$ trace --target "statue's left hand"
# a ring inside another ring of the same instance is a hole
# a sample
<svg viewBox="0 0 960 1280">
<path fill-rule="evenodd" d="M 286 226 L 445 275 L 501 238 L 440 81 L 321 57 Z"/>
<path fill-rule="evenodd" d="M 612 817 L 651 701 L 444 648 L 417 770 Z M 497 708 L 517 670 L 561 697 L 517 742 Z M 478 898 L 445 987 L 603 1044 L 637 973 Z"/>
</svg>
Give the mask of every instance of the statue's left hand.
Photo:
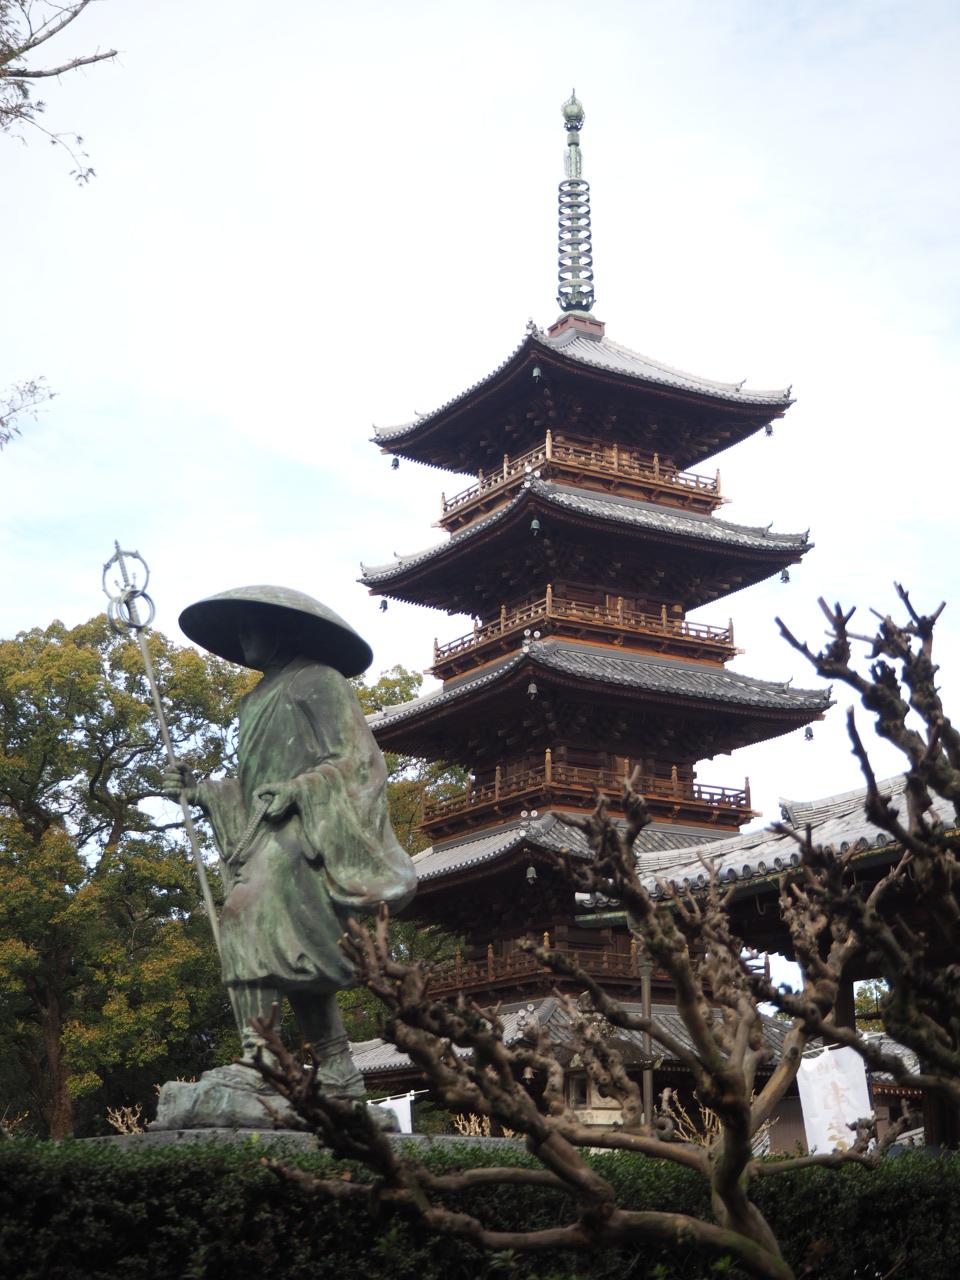
<svg viewBox="0 0 960 1280">
<path fill-rule="evenodd" d="M 297 807 L 297 789 L 295 783 L 287 781 L 269 783 L 258 789 L 257 795 L 259 800 L 269 800 L 268 806 L 264 812 L 264 818 L 278 820 L 284 818 Z"/>
</svg>

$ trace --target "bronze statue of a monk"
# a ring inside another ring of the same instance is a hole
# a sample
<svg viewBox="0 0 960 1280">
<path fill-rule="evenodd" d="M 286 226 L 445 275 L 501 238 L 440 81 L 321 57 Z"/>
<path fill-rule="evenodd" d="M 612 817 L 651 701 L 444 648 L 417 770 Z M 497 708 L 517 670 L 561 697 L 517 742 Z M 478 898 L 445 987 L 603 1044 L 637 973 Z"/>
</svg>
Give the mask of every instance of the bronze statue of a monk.
<svg viewBox="0 0 960 1280">
<path fill-rule="evenodd" d="M 305 1040 L 312 1046 L 323 1085 L 339 1095 L 362 1096 L 363 1082 L 353 1063 L 334 994 L 354 981 L 352 967 L 338 944 L 348 915 L 386 903 L 395 910 L 411 899 L 417 879 L 410 859 L 395 837 L 387 812 L 385 763 L 347 679 L 365 670 L 373 657 L 367 643 L 335 613 L 307 595 L 278 587 L 256 586 L 224 592 L 186 608 L 179 619 L 186 635 L 217 655 L 264 672 L 262 680 L 240 703 L 237 778 L 197 781 L 183 765 L 167 772 L 164 789 L 199 806 L 211 824 L 222 861 L 226 893 L 220 921 L 222 973 L 241 1026 L 245 1058 L 251 1058 L 258 1044 L 249 1019 L 269 1015 L 273 1003 L 286 994 Z"/>
</svg>

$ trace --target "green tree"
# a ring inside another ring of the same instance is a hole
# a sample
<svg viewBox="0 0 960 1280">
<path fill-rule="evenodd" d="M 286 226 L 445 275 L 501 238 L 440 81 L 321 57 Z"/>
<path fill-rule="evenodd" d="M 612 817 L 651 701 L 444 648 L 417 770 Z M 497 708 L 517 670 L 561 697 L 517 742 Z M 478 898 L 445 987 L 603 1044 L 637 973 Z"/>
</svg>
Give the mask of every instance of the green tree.
<svg viewBox="0 0 960 1280">
<path fill-rule="evenodd" d="M 59 1138 L 73 1131 L 78 1112 L 145 1098 L 153 1082 L 208 1066 L 233 1052 L 231 1017 L 179 822 L 158 796 L 163 753 L 136 645 L 114 634 L 102 616 L 70 630 L 58 622 L 0 643 L 0 1105 L 30 1112 L 37 1127 Z M 176 751 L 202 774 L 215 772 L 232 762 L 235 703 L 256 677 L 153 634 L 149 640 Z"/>
<path fill-rule="evenodd" d="M 428 797 L 443 798 L 463 792 L 466 782 L 466 771 L 460 766 L 389 752 L 385 754 L 389 780 L 389 801 L 391 821 L 399 839 L 412 856 L 430 843 L 420 829 L 425 801 Z M 422 675 L 397 665 L 381 674 L 377 680 L 367 685 L 360 677 L 353 683 L 364 712 L 369 715 L 388 707 L 416 698 L 422 685 Z"/>
<path fill-rule="evenodd" d="M 883 1012 L 881 1002 L 889 990 L 887 983 L 879 979 L 872 979 L 856 983 L 854 1003 L 855 1007 L 855 1020 L 857 1030 L 863 1032 L 878 1032 L 883 1030 Z"/>
<path fill-rule="evenodd" d="M 95 1128 L 107 1107 L 149 1102 L 154 1086 L 171 1077 L 194 1076 L 237 1052 L 233 1022 L 191 862 L 187 856 L 179 816 L 158 795 L 163 752 L 138 649 L 101 617 L 69 630 L 58 622 L 0 644 L 0 1112 L 29 1110 L 34 1127 L 55 1137 Z M 176 752 L 201 775 L 215 774 L 234 765 L 236 704 L 258 676 L 152 634 L 149 641 Z M 424 843 L 416 830 L 426 793 L 462 786 L 460 771 L 399 756 L 389 756 L 391 814 L 412 852 Z M 398 959 L 443 959 L 456 943 L 438 929 L 397 921 L 391 938 Z M 357 692 L 367 711 L 415 696 L 421 677 L 398 667 Z M 350 1033 L 355 1040 L 380 1034 L 382 1015 L 365 989 L 342 993 Z"/>
<path fill-rule="evenodd" d="M 430 796 L 445 797 L 460 793 L 465 788 L 466 774 L 461 767 L 395 753 L 385 753 L 388 772 L 388 800 L 391 822 L 401 842 L 412 856 L 430 843 L 420 830 L 425 800 Z M 407 962 L 418 960 L 438 962 L 452 957 L 460 939 L 435 925 L 400 919 L 390 921 L 391 952 L 397 959 Z M 422 675 L 396 664 L 369 684 L 359 677 L 353 683 L 363 710 L 368 715 L 416 697 L 422 685 Z M 357 1041 L 379 1036 L 383 1032 L 384 1012 L 382 1004 L 363 986 L 340 992 L 339 1000 L 350 1039 Z"/>
</svg>

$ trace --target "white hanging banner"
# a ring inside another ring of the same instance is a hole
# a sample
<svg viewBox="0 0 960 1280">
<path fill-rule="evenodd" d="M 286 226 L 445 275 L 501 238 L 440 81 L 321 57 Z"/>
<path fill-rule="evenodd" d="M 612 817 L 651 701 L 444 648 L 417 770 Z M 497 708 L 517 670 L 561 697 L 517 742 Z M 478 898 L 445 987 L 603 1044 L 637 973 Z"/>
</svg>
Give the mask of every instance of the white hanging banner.
<svg viewBox="0 0 960 1280">
<path fill-rule="evenodd" d="M 797 1077 L 808 1150 L 828 1153 L 835 1150 L 847 1150 L 855 1141 L 855 1131 L 847 1127 L 859 1119 L 873 1114 L 863 1060 L 852 1048 L 826 1050 L 815 1057 L 802 1059 Z"/>
<path fill-rule="evenodd" d="M 403 1134 L 412 1134 L 412 1103 L 416 1095 L 413 1091 L 407 1094 L 377 1100 L 373 1105 L 392 1112 L 396 1117 L 399 1127 L 399 1132 Z"/>
</svg>

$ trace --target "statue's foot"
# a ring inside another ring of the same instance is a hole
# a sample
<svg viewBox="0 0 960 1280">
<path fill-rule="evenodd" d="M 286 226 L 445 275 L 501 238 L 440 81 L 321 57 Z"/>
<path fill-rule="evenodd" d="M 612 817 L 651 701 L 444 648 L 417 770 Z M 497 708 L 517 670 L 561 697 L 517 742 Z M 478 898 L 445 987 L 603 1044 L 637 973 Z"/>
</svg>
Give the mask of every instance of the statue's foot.
<svg viewBox="0 0 960 1280">
<path fill-rule="evenodd" d="M 231 1087 L 265 1093 L 273 1092 L 272 1086 L 264 1078 L 253 1061 L 245 1058 L 204 1073 L 202 1079 L 211 1083 L 220 1083 Z"/>
<path fill-rule="evenodd" d="M 347 1099 L 364 1100 L 365 1090 L 363 1079 L 355 1065 L 349 1051 L 344 1051 L 317 1063 L 317 1081 L 324 1092 Z"/>
</svg>

